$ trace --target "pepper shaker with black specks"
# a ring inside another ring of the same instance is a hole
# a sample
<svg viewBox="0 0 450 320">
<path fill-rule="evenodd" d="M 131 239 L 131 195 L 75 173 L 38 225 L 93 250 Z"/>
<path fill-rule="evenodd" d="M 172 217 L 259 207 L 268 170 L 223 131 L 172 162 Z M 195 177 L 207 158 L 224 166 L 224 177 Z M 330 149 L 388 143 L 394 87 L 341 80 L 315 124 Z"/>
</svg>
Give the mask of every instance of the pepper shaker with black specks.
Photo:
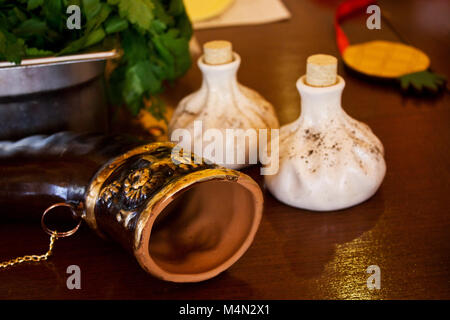
<svg viewBox="0 0 450 320">
<path fill-rule="evenodd" d="M 279 170 L 275 175 L 265 175 L 266 186 L 279 201 L 294 207 L 316 211 L 328 211 L 342 209 L 356 205 L 372 197 L 380 186 L 384 178 L 386 170 L 383 145 L 367 125 L 352 118 L 341 107 L 341 97 L 345 84 L 344 79 L 337 75 L 337 59 L 329 55 L 318 54 L 309 57 L 307 61 L 307 73 L 297 81 L 297 87 L 300 93 L 302 109 L 299 119 L 280 128 L 279 153 Z"/>
</svg>

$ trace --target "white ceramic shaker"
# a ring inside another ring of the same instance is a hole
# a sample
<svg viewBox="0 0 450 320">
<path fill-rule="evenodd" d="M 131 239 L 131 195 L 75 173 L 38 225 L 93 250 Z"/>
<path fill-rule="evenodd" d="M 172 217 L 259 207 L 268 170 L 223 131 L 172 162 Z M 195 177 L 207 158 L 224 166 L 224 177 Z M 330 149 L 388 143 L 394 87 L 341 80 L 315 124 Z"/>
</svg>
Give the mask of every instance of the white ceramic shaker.
<svg viewBox="0 0 450 320">
<path fill-rule="evenodd" d="M 197 63 L 203 75 L 203 81 L 200 89 L 184 98 L 177 107 L 169 124 L 169 138 L 173 139 L 172 133 L 179 128 L 186 129 L 191 133 L 190 150 L 197 153 L 195 146 L 202 146 L 202 156 L 220 165 L 233 169 L 239 169 L 249 165 L 249 150 L 254 150 L 258 155 L 258 140 L 242 137 L 248 129 L 254 130 L 255 136 L 259 138 L 259 129 L 280 128 L 273 106 L 257 92 L 240 84 L 237 79 L 237 74 L 241 61 L 240 56 L 232 51 L 232 44 L 227 41 L 212 41 L 204 44 L 204 55 L 199 58 Z M 216 129 L 224 138 L 222 150 L 217 150 L 206 154 L 205 149 L 212 140 L 210 129 Z M 232 139 L 226 138 L 228 128 L 234 130 L 240 138 Z M 183 148 L 188 147 L 189 142 L 184 140 L 178 143 Z M 194 127 L 201 121 L 202 128 L 201 132 Z M 239 163 L 238 158 L 245 159 Z M 230 161 L 233 157 L 234 161 Z"/>
<path fill-rule="evenodd" d="M 384 178 L 386 170 L 383 145 L 367 125 L 352 118 L 341 107 L 341 97 L 345 84 L 344 79 L 337 75 L 337 59 L 332 56 L 319 54 L 308 57 L 306 75 L 301 77 L 296 84 L 301 96 L 301 115 L 296 121 L 281 127 L 279 145 L 279 169 L 276 174 L 265 176 L 266 186 L 278 200 L 294 207 L 318 211 L 338 210 L 356 205 L 371 197 L 378 189 Z"/>
</svg>

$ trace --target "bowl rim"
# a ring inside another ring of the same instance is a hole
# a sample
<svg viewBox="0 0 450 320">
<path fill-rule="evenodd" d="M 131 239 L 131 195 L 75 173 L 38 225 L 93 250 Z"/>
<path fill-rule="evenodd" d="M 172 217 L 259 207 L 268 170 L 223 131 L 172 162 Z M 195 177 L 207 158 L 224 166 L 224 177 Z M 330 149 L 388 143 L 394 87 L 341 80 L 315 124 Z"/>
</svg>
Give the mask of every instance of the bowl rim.
<svg viewBox="0 0 450 320">
<path fill-rule="evenodd" d="M 23 59 L 20 64 L 16 64 L 13 62 L 4 61 L 0 61 L 0 68 L 16 68 L 26 66 L 31 66 L 40 65 L 61 63 L 72 62 L 91 61 L 106 60 L 118 58 L 122 55 L 118 50 L 114 49 L 112 50 L 87 53 L 69 55 L 61 56 L 52 56 L 48 57 L 36 58 Z"/>
</svg>

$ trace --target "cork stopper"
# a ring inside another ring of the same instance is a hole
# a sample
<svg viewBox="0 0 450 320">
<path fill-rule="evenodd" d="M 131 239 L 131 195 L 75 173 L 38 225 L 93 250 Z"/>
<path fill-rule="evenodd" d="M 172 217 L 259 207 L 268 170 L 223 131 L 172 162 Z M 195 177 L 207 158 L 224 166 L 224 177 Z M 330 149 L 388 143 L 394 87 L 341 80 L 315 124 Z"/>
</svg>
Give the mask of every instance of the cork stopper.
<svg viewBox="0 0 450 320">
<path fill-rule="evenodd" d="M 204 62 L 211 65 L 217 65 L 229 63 L 233 61 L 232 43 L 228 41 L 220 40 L 215 40 L 217 41 L 212 41 L 205 43 L 203 47 L 204 51 Z"/>
<path fill-rule="evenodd" d="M 322 54 L 310 55 L 307 60 L 306 83 L 311 86 L 315 86 L 320 87 L 330 86 L 335 84 L 337 80 L 337 60 L 334 56 Z"/>
</svg>

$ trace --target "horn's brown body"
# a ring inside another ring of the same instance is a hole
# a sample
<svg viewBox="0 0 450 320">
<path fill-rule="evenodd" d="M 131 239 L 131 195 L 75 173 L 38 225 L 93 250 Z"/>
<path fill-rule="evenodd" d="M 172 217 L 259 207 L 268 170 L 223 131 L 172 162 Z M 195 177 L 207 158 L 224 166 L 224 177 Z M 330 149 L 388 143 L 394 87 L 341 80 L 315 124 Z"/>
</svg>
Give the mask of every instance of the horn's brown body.
<svg viewBox="0 0 450 320">
<path fill-rule="evenodd" d="M 59 202 L 68 202 L 76 204 L 84 201 L 86 189 L 95 173 L 109 160 L 136 146 L 144 144 L 129 137 L 119 136 L 103 136 L 92 134 L 81 134 L 64 132 L 48 136 L 36 135 L 14 142 L 4 141 L 0 143 L 0 202 L 2 209 L 0 215 L 3 219 L 20 219 L 24 218 L 38 220 L 43 211 L 52 204 Z"/>
<path fill-rule="evenodd" d="M 113 238 L 134 254 L 141 266 L 150 273 L 165 280 L 179 282 L 193 282 L 208 279 L 225 270 L 241 257 L 251 244 L 260 222 L 262 210 L 262 193 L 256 182 L 242 173 L 202 162 L 196 164 L 191 154 L 188 159 L 173 155 L 174 143 L 145 143 L 122 137 L 106 137 L 65 133 L 50 136 L 35 136 L 14 143 L 0 142 L 0 205 L 8 212 L 18 215 L 22 212 L 34 213 L 36 217 L 48 206 L 56 202 L 69 202 L 82 207 L 81 217 L 101 235 Z"/>
</svg>

